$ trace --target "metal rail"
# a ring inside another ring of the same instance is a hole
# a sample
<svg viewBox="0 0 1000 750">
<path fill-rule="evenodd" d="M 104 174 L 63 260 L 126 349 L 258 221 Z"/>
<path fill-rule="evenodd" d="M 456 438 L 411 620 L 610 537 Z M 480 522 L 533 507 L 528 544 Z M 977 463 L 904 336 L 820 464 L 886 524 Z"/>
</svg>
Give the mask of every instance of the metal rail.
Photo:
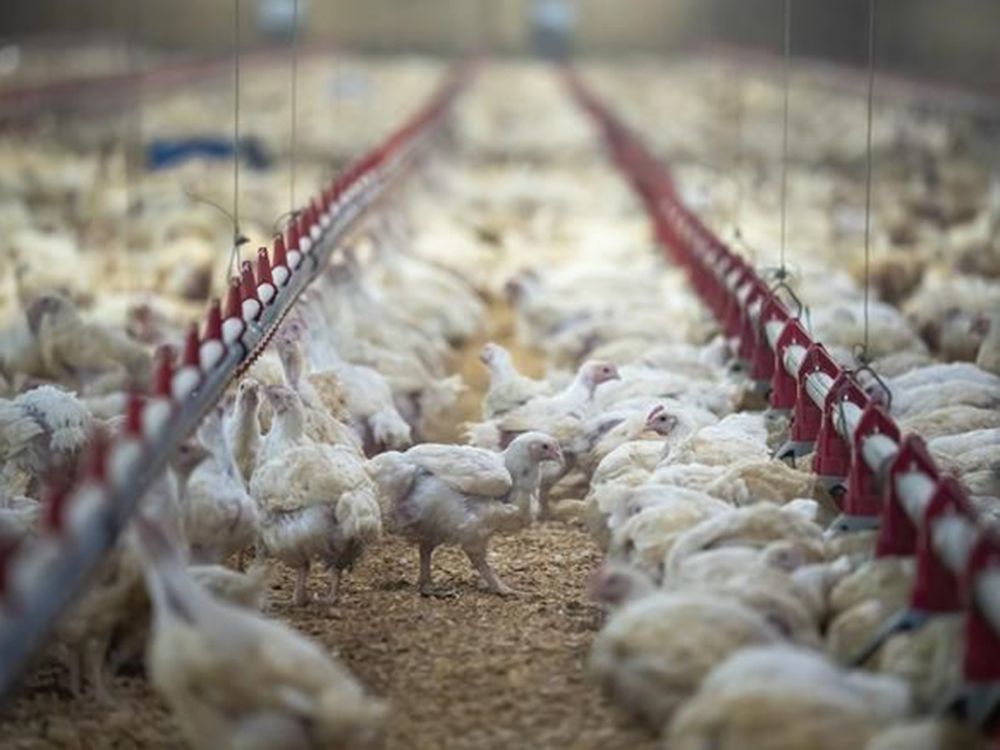
<svg viewBox="0 0 1000 750">
<path fill-rule="evenodd" d="M 196 327 L 190 332 L 182 366 L 175 370 L 169 358 L 160 362 L 155 393 L 145 401 L 131 400 L 125 435 L 94 457 L 81 485 L 50 502 L 47 522 L 39 538 L 0 558 L 0 698 L 6 695 L 54 626 L 58 617 L 74 600 L 134 512 L 140 499 L 164 470 L 175 450 L 221 397 L 229 382 L 258 356 L 302 292 L 320 275 L 337 246 L 416 164 L 439 132 L 469 72 L 451 74 L 425 107 L 379 145 L 349 167 L 292 221 L 286 246 L 283 236 L 276 239 L 272 258 L 261 248 L 256 279 L 248 262 L 244 263 L 242 279 L 232 279 L 224 313 L 218 300 L 211 306 L 204 335 L 199 338 Z"/>
</svg>

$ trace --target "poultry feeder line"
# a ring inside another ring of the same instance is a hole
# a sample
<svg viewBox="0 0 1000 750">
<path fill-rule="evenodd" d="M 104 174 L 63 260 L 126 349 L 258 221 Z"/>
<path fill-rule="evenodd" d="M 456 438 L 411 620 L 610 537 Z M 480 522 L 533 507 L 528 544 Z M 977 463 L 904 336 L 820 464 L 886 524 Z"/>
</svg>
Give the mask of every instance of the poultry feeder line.
<svg viewBox="0 0 1000 750">
<path fill-rule="evenodd" d="M 107 114 L 110 105 L 129 103 L 137 92 L 165 92 L 173 88 L 193 83 L 203 84 L 208 80 L 227 72 L 231 62 L 229 57 L 177 62 L 167 62 L 140 72 L 115 73 L 76 78 L 14 88 L 0 92 L 0 124 L 24 121 L 52 111 L 64 112 Z M 269 47 L 252 51 L 243 55 L 242 63 L 256 66 L 270 64 L 281 57 L 282 49 Z M 329 51 L 326 45 L 309 45 L 301 48 L 299 54 L 316 55 Z"/>
<path fill-rule="evenodd" d="M 956 111 L 973 118 L 995 121 L 1000 115 L 1000 108 L 994 99 L 972 90 L 921 78 L 880 71 L 878 99 L 903 105 L 916 111 L 953 115 Z M 713 43 L 705 46 L 701 53 L 709 59 L 722 60 L 726 65 L 736 68 L 743 74 L 757 72 L 773 81 L 775 68 L 782 64 L 782 59 L 777 53 L 728 43 Z M 807 77 L 832 90 L 851 95 L 864 94 L 867 87 L 867 76 L 850 67 L 817 58 L 803 58 L 796 56 L 796 67 Z"/>
<path fill-rule="evenodd" d="M 258 286 L 246 289 L 246 263 L 243 281 L 231 285 L 224 315 L 217 301 L 210 307 L 206 336 L 199 342 L 196 328 L 189 333 L 183 366 L 174 372 L 171 357 L 160 357 L 155 391 L 142 407 L 139 397 L 132 397 L 124 437 L 101 450 L 88 468 L 85 480 L 71 493 L 52 500 L 53 518 L 58 518 L 38 540 L 14 552 L 10 560 L 0 559 L 0 699 L 8 694 L 62 611 L 68 606 L 136 508 L 138 501 L 164 470 L 175 449 L 222 396 L 228 384 L 259 355 L 299 296 L 322 271 L 338 244 L 374 209 L 426 152 L 443 125 L 452 104 L 471 73 L 468 69 L 450 74 L 428 103 L 400 128 L 350 166 L 323 194 L 322 210 L 314 200 L 303 213 L 303 229 L 317 241 L 304 243 L 291 231 L 288 236 L 302 248 L 300 263 L 279 284 L 269 303 L 258 306 L 251 317 L 242 303 L 257 298 L 258 290 L 273 284 L 265 248 L 260 254 Z M 275 243 L 275 268 L 287 253 L 280 238 Z M 239 322 L 235 334 L 226 334 L 226 324 Z"/>
<path fill-rule="evenodd" d="M 802 452 L 813 451 L 813 472 L 832 478 L 845 490 L 833 532 L 878 529 L 877 556 L 916 556 L 917 573 L 909 607 L 892 619 L 866 651 L 870 656 L 891 633 L 918 626 L 933 615 L 965 611 L 964 683 L 948 707 L 961 706 L 966 717 L 980 726 L 994 719 L 1000 700 L 1000 539 L 977 518 L 959 481 L 940 474 L 918 435 L 902 436 L 894 419 L 811 337 L 778 296 L 743 259 L 733 253 L 680 200 L 667 169 L 655 159 L 641 140 L 569 70 L 565 78 L 575 99 L 600 128 L 615 163 L 627 175 L 646 206 L 660 244 L 688 273 L 692 284 L 720 322 L 727 337 L 737 342 L 740 359 L 747 361 L 752 379 L 769 383 L 771 408 L 793 411 L 792 442 Z"/>
</svg>

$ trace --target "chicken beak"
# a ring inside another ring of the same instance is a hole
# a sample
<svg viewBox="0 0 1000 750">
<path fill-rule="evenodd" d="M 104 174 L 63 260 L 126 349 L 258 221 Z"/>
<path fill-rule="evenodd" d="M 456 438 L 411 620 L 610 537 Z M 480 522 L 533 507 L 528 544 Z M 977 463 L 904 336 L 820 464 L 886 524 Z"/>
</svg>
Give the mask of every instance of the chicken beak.
<svg viewBox="0 0 1000 750">
<path fill-rule="evenodd" d="M 558 446 L 554 446 L 547 451 L 547 457 L 552 460 L 561 464 L 564 463 L 564 457 L 560 447 Z"/>
</svg>

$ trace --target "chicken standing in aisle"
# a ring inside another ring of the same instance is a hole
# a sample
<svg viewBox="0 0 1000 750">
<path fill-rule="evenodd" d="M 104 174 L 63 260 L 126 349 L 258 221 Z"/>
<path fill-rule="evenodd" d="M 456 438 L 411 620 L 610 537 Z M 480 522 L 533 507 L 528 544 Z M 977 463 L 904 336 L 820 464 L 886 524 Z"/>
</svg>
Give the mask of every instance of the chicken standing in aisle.
<svg viewBox="0 0 1000 750">
<path fill-rule="evenodd" d="M 274 411 L 272 427 L 261 449 L 258 464 L 251 479 L 249 491 L 261 510 L 260 542 L 264 550 L 297 570 L 294 603 L 301 606 L 307 602 L 306 582 L 311 561 L 318 557 L 329 568 L 331 578 L 327 601 L 333 603 L 337 599 L 343 572 L 352 568 L 367 545 L 377 541 L 381 534 L 382 524 L 375 488 L 360 458 L 351 449 L 314 442 L 305 433 L 305 414 L 301 400 L 295 392 L 284 386 L 269 386 L 266 392 Z"/>
<path fill-rule="evenodd" d="M 460 546 L 492 592 L 505 595 L 514 591 L 501 581 L 488 563 L 487 547 L 494 533 L 516 531 L 529 525 L 537 513 L 542 463 L 563 461 L 558 442 L 543 433 L 529 432 L 515 438 L 502 454 L 472 447 L 437 444 L 421 444 L 403 453 L 389 452 L 370 460 L 372 473 L 378 485 L 386 526 L 391 530 L 417 542 L 420 553 L 420 574 L 418 584 L 421 593 L 430 593 L 432 555 L 435 548 L 443 544 Z"/>
</svg>

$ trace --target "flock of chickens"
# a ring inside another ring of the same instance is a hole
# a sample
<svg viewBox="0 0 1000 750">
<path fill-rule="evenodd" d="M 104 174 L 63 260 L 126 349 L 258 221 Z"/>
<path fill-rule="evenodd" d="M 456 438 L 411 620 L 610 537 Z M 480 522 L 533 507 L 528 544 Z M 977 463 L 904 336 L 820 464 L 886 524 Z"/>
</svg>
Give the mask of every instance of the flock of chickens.
<svg viewBox="0 0 1000 750">
<path fill-rule="evenodd" d="M 302 634 L 266 615 L 267 581 L 275 564 L 295 570 L 294 605 L 311 602 L 314 565 L 326 574 L 324 604 L 336 607 L 342 580 L 387 533 L 401 535 L 416 547 L 418 592 L 434 596 L 433 553 L 439 546 L 459 546 L 490 592 L 516 596 L 489 560 L 489 540 L 540 523 L 584 523 L 606 556 L 590 582 L 591 597 L 608 611 L 590 652 L 590 674 L 614 701 L 678 750 L 758 748 L 831 750 L 975 747 L 972 731 L 925 715 L 957 684 L 962 640 L 958 616 L 940 616 L 921 630 L 893 637 L 858 670 L 845 666 L 907 598 L 915 575 L 911 560 L 873 557 L 872 534 L 832 536 L 823 531 L 828 515 L 808 464 L 792 465 L 771 458 L 789 425 L 757 408 L 745 373 L 680 273 L 655 254 L 636 202 L 597 154 L 597 139 L 550 72 L 512 62 L 485 71 L 455 112 L 455 157 L 426 165 L 421 186 L 379 212 L 311 287 L 265 353 L 181 449 L 88 589 L 59 624 L 48 655 L 65 663 L 71 690 L 106 697 L 106 675 L 139 661 L 191 744 L 204 749 L 377 747 L 391 707 L 372 695 L 332 656 Z M 35 296 L 3 334 L 2 361 L 8 395 L 0 403 L 0 534 L 6 548 L 39 533 L 55 511 L 39 499 L 43 479 L 80 470 L 90 445 L 121 429 L 125 387 L 149 381 L 155 363 L 148 344 L 180 340 L 185 330 L 159 310 L 147 311 L 139 337 L 89 316 L 66 290 L 49 289 Z M 1000 324 L 972 308 L 978 301 L 956 291 L 956 312 L 921 319 L 888 301 L 870 305 L 870 357 L 892 393 L 892 410 L 904 430 L 923 434 L 940 465 L 960 477 L 985 517 L 1000 517 Z M 828 258 L 806 259 L 793 251 L 795 293 L 809 306 L 812 333 L 846 361 L 863 334 L 863 293 L 857 281 Z M 491 341 L 478 354 L 490 381 L 477 418 L 463 425 L 464 441 L 452 440 L 464 383 L 453 372 L 457 353 L 489 329 L 488 301 L 501 299 L 514 311 L 517 345 L 545 353 L 550 370 L 541 380 L 523 375 L 507 347 Z M 945 319 L 966 337 L 962 352 L 951 351 L 926 328 Z M 913 306 L 935 278 L 928 260 Z M 705 214 L 719 222 L 718 198 L 706 195 Z M 982 276 L 941 283 L 998 285 Z M 462 195 L 461 208 L 450 207 L 442 196 Z M 698 186 L 681 180 L 697 201 Z M 559 223 L 570 204 L 573 222 Z"/>
</svg>

